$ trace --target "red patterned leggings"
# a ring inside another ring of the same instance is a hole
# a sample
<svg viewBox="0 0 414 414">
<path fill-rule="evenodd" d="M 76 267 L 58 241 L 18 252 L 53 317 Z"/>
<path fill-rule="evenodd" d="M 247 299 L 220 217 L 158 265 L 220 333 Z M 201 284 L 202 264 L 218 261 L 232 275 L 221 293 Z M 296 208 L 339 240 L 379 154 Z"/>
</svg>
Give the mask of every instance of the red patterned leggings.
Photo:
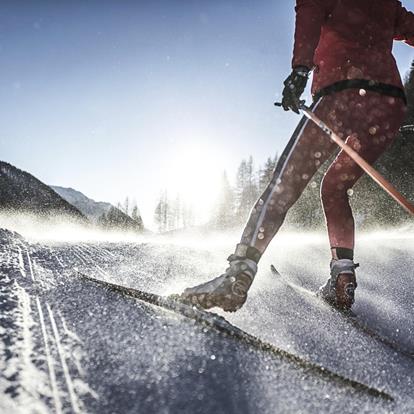
<svg viewBox="0 0 414 414">
<path fill-rule="evenodd" d="M 254 247 L 263 252 L 280 228 L 289 209 L 298 199 L 317 170 L 337 149 L 337 145 L 312 122 L 303 117 L 277 164 L 271 181 L 253 208 L 243 233 L 241 243 Z M 350 89 L 323 97 L 313 104 L 312 111 L 326 123 L 370 164 L 374 163 L 393 141 L 404 118 L 405 112 L 405 103 L 399 98 L 395 98 L 368 91 Z M 363 174 L 362 169 L 344 152 L 340 151 L 326 172 L 321 187 L 321 197 L 325 214 L 331 247 L 354 248 L 354 221 L 348 198 L 348 192 Z"/>
</svg>

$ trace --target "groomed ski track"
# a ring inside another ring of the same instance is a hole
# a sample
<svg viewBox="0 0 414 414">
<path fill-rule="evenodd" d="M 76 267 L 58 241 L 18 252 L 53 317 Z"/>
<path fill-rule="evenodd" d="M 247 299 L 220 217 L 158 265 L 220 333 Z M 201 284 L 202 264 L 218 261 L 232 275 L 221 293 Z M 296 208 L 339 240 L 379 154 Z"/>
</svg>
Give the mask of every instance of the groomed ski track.
<svg viewBox="0 0 414 414">
<path fill-rule="evenodd" d="M 264 262 L 247 305 L 237 314 L 221 314 L 233 325 L 265 345 L 261 349 L 193 321 L 186 317 L 87 283 L 74 275 L 74 269 L 102 280 L 164 295 L 181 289 L 186 285 L 200 281 L 221 270 L 225 253 L 170 243 L 84 243 L 29 242 L 15 233 L 0 230 L 0 367 L 0 412 L 24 412 L 30 407 L 41 413 L 92 412 L 217 413 L 376 412 L 414 412 L 412 389 L 414 362 L 410 359 L 352 327 L 333 313 L 325 315 L 268 272 L 270 261 L 280 263 L 279 269 L 303 284 L 307 246 L 285 248 L 269 256 L 269 263 Z M 387 267 L 386 261 L 376 262 L 377 255 L 367 249 L 369 271 L 357 310 L 394 341 L 409 349 L 413 349 L 409 294 L 413 281 L 401 269 L 412 266 L 413 245 L 386 240 L 381 244 L 395 260 Z M 398 262 L 404 289 L 391 289 L 388 277 L 379 290 L 370 276 L 379 268 L 391 271 Z M 325 265 L 322 261 L 309 274 L 304 285 L 313 290 L 319 282 L 317 272 Z M 322 247 L 317 243 L 310 248 L 323 257 Z M 289 250 L 296 258 L 291 264 L 284 256 Z M 379 295 L 378 310 L 368 297 Z M 385 395 L 367 392 L 367 389 L 384 391 Z M 316 372 L 312 366 L 323 367 L 327 372 Z M 345 380 L 329 378 L 330 372 Z M 308 366 L 300 365 L 302 360 L 310 362 Z"/>
</svg>

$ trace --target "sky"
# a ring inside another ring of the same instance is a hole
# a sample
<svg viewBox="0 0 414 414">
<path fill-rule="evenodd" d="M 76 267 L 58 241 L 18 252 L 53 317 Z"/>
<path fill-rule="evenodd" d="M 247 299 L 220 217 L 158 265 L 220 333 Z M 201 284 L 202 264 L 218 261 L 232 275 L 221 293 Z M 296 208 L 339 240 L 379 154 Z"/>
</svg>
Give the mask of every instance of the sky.
<svg viewBox="0 0 414 414">
<path fill-rule="evenodd" d="M 71 187 L 98 201 L 119 202 L 127 196 L 136 199 L 145 223 L 151 228 L 155 205 L 162 190 L 166 188 L 172 197 L 178 192 L 193 200 L 200 217 L 205 217 L 216 196 L 219 179 L 225 169 L 232 180 L 240 161 L 252 154 L 257 165 L 263 164 L 268 157 L 281 152 L 299 120 L 297 115 L 274 109 L 273 102 L 280 98 L 283 81 L 290 72 L 294 25 L 294 1 L 256 0 L 177 0 L 118 1 L 98 0 L 38 1 L 3 0 L 0 18 L 0 95 L 0 159 L 29 172 L 47 184 Z M 414 49 L 402 44 L 395 44 L 394 52 L 402 74 L 406 73 L 414 56 Z M 402 3 L 409 9 L 414 10 L 414 0 L 406 0 Z"/>
</svg>

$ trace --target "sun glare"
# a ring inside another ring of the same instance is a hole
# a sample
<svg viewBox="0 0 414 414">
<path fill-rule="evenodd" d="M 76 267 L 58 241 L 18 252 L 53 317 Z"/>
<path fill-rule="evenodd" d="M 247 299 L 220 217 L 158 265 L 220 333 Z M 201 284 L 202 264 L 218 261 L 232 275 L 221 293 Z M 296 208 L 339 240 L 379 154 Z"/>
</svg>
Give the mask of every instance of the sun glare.
<svg viewBox="0 0 414 414">
<path fill-rule="evenodd" d="M 184 203 L 192 207 L 195 215 L 198 222 L 206 221 L 210 215 L 217 199 L 220 187 L 220 178 L 225 167 L 225 163 L 222 154 L 209 146 L 189 144 L 181 147 L 171 156 L 171 160 L 168 171 L 167 189 L 170 197 L 174 197 L 178 194 Z"/>
</svg>

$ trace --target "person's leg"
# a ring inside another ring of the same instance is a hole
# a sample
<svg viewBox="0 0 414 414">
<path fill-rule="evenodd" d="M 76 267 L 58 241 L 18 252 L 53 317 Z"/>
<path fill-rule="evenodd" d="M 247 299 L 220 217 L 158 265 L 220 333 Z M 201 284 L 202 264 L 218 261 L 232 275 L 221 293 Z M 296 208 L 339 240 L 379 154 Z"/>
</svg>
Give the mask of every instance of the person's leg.
<svg viewBox="0 0 414 414">
<path fill-rule="evenodd" d="M 345 141 L 364 159 L 371 165 L 381 156 L 394 140 L 405 115 L 405 108 L 402 100 L 369 92 L 362 98 L 356 91 L 347 91 L 350 112 L 347 121 L 352 127 L 352 132 Z M 333 259 L 341 258 L 341 248 L 344 254 L 354 250 L 354 221 L 349 201 L 349 192 L 364 173 L 362 169 L 343 151 L 341 151 L 326 172 L 321 187 L 321 197 L 324 209 Z"/>
<path fill-rule="evenodd" d="M 257 263 L 268 245 L 281 226 L 288 210 L 297 200 L 316 171 L 333 152 L 337 148 L 322 131 L 307 118 L 303 118 L 299 124 L 278 162 L 272 179 L 266 189 L 253 208 L 242 235 L 241 242 L 237 245 L 235 253 L 228 258 L 230 266 L 223 275 L 205 283 L 185 290 L 181 296 L 182 299 L 206 308 L 217 306 L 229 311 L 236 310 L 242 306 L 246 299 L 248 290 L 257 271 Z M 340 126 L 337 122 L 335 98 L 330 97 L 324 97 L 313 105 L 313 109 L 318 116 L 331 122 L 332 127 L 338 131 Z"/>
<path fill-rule="evenodd" d="M 282 225 L 288 211 L 296 202 L 320 166 L 330 157 L 337 147 L 320 129 L 304 116 L 278 161 L 271 181 L 253 207 L 241 237 L 241 245 L 252 247 L 262 255 L 265 250 Z M 317 116 L 330 121 L 334 130 L 338 132 L 335 101 L 330 97 L 324 97 L 321 101 L 316 103 L 313 110 Z"/>
<path fill-rule="evenodd" d="M 354 254 L 355 225 L 349 201 L 349 192 L 363 174 L 363 170 L 342 150 L 338 155 L 325 174 L 321 187 L 321 196 L 325 214 L 332 254 L 331 269 L 331 276 L 326 285 L 321 288 L 321 293 L 329 302 L 338 307 L 349 309 L 353 304 L 356 285 Z M 357 91 L 348 90 L 342 93 L 338 98 L 346 102 L 349 109 L 346 124 L 350 133 L 346 141 L 363 158 L 371 165 L 375 162 L 393 141 L 404 118 L 405 106 L 401 100 L 369 92 L 361 97 Z"/>
</svg>

